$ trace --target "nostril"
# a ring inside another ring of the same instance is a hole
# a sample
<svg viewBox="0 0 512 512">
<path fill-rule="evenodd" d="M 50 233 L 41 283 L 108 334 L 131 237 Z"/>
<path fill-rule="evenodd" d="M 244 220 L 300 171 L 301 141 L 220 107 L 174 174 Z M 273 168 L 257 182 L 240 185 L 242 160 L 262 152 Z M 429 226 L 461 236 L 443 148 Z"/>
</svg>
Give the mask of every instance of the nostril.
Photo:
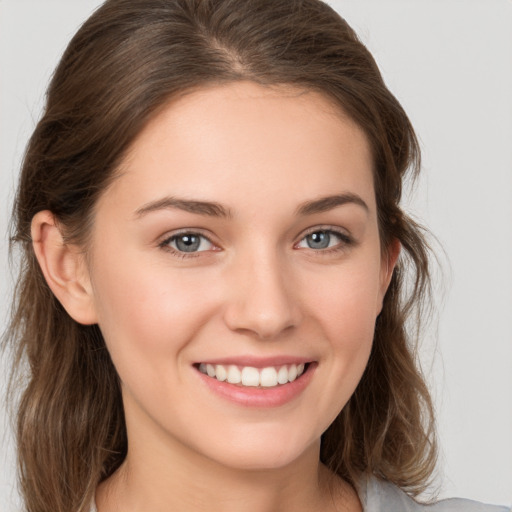
<svg viewBox="0 0 512 512">
<path fill-rule="evenodd" d="M 264 254 L 260 251 L 258 259 L 254 256 L 244 259 L 243 271 L 238 272 L 234 271 L 230 278 L 229 285 L 229 293 L 225 306 L 225 322 L 231 330 L 257 337 L 262 340 L 271 340 L 299 324 L 301 319 L 301 311 L 296 297 L 293 292 L 292 285 L 293 281 L 279 261 L 270 261 L 276 258 L 275 254 Z"/>
<path fill-rule="evenodd" d="M 259 339 L 267 341 L 275 339 L 289 333 L 300 324 L 299 315 L 289 309 L 273 310 L 272 312 L 259 310 L 253 307 L 249 304 L 238 304 L 231 307 L 225 316 L 225 321 L 230 330 L 255 337 Z"/>
</svg>

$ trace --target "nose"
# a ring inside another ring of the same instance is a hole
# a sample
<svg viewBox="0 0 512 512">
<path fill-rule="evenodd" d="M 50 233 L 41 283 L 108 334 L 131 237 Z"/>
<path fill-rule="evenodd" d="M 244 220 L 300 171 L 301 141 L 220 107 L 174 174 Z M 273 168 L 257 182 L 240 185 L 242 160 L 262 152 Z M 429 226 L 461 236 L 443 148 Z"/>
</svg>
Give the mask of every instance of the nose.
<svg viewBox="0 0 512 512">
<path fill-rule="evenodd" d="M 285 262 L 276 255 L 272 254 L 261 254 L 250 257 L 241 257 L 235 269 L 231 268 L 229 283 L 229 299 L 224 310 L 225 322 L 231 330 L 248 334 L 263 340 L 275 339 L 284 332 L 298 326 L 302 318 L 294 281 Z"/>
</svg>

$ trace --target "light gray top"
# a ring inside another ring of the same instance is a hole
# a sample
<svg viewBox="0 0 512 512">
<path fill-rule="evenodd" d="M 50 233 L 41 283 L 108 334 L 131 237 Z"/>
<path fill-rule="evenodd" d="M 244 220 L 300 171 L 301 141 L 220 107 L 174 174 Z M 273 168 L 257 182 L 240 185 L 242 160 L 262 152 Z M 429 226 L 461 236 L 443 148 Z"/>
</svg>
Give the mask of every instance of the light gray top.
<svg viewBox="0 0 512 512">
<path fill-rule="evenodd" d="M 427 505 L 417 503 L 398 487 L 390 483 L 372 477 L 367 480 L 363 480 L 357 490 L 364 512 L 512 512 L 512 508 L 492 505 L 488 505 L 470 500 L 457 498 L 446 499 Z"/>
<path fill-rule="evenodd" d="M 512 512 L 512 508 L 503 506 L 489 505 L 484 504 L 470 500 L 455 498 L 442 500 L 432 504 L 426 505 L 417 503 L 409 496 L 396 486 L 390 483 L 371 477 L 372 478 L 362 480 L 357 490 L 364 512 Z M 93 502 L 90 512 L 98 512 Z"/>
</svg>

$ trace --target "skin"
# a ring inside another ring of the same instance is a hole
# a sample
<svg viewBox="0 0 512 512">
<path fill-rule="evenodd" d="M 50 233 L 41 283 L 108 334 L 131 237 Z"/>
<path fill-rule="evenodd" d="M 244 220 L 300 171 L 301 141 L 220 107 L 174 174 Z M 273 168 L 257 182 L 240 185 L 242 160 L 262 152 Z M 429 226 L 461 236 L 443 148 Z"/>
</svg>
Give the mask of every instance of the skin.
<svg viewBox="0 0 512 512">
<path fill-rule="evenodd" d="M 345 405 L 360 380 L 370 353 L 374 328 L 399 250 L 398 244 L 383 252 L 379 240 L 370 148 L 363 132 L 321 94 L 283 87 L 271 88 L 243 82 L 198 90 L 174 100 L 146 126 L 129 151 L 118 177 L 99 199 L 86 260 L 79 248 L 64 245 L 51 212 L 40 212 L 33 221 L 34 247 L 48 282 L 70 315 L 81 323 L 98 323 L 121 380 L 129 443 L 128 456 L 119 470 L 98 488 L 96 499 L 99 511 L 262 511 L 362 510 L 354 489 L 319 464 L 320 436 Z M 224 399 L 205 386 L 196 367 L 198 362 L 235 356 L 273 357 L 285 354 L 314 361 L 316 369 L 305 389 L 290 401 L 277 407 L 249 407 Z M 222 216 L 187 211 L 159 201 L 170 197 L 219 203 L 230 215 Z M 203 235 L 200 250 L 182 257 L 172 236 L 181 229 Z M 296 212 L 305 203 L 342 193 L 350 200 L 315 212 Z M 307 234 L 331 231 L 329 248 L 310 247 Z"/>
</svg>

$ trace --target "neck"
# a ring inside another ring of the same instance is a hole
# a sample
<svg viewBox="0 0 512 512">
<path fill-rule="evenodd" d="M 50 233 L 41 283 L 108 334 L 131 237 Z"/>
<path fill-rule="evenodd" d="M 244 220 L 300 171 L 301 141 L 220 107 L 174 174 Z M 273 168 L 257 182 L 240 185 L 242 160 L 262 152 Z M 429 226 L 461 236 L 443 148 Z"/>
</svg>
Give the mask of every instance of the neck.
<svg viewBox="0 0 512 512">
<path fill-rule="evenodd" d="M 259 456 L 254 459 L 260 466 L 256 468 L 247 465 L 242 456 L 240 461 L 227 457 L 223 462 L 219 457 L 213 458 L 184 441 L 181 437 L 171 435 L 136 406 L 130 406 L 125 416 L 128 438 L 128 451 L 126 459 L 118 470 L 98 487 L 96 498 L 98 512 L 167 512 L 174 509 L 183 512 L 274 512 L 306 512 L 343 510 L 349 512 L 361 510 L 358 498 L 353 489 L 339 477 L 335 476 L 319 462 L 320 438 L 313 442 L 291 461 L 280 465 L 277 454 L 268 454 L 268 465 Z M 129 394 L 125 400 L 132 400 Z"/>
<path fill-rule="evenodd" d="M 172 510 L 203 512 L 240 512 L 269 512 L 277 510 L 284 512 L 303 512 L 340 510 L 339 505 L 344 504 L 342 510 L 360 510 L 358 499 L 350 486 L 330 473 L 319 461 L 319 443 L 315 443 L 298 459 L 288 466 L 262 470 L 233 468 L 224 466 L 202 456 L 183 446 L 175 446 L 170 451 L 144 442 L 144 446 L 131 445 L 126 459 L 117 472 L 99 486 L 96 499 L 99 512 L 113 512 L 119 510 L 130 512 L 146 511 L 161 512 Z"/>
</svg>

